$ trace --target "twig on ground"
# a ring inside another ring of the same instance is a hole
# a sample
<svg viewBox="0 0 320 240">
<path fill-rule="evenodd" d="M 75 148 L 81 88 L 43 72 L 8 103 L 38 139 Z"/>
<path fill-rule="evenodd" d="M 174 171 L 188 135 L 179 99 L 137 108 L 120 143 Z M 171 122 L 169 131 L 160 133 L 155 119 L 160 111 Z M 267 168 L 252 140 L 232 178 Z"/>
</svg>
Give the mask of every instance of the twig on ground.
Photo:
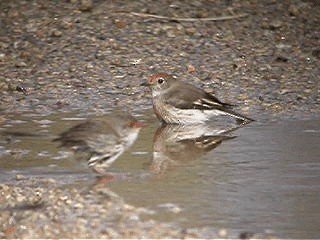
<svg viewBox="0 0 320 240">
<path fill-rule="evenodd" d="M 217 17 L 199 18 L 187 18 L 171 17 L 159 15 L 143 13 L 133 12 L 116 12 L 119 13 L 126 14 L 140 17 L 147 18 L 153 18 L 163 20 L 174 21 L 181 22 L 185 21 L 186 22 L 205 21 L 222 21 L 235 19 L 245 17 L 249 14 L 243 14 L 224 16 Z"/>
</svg>

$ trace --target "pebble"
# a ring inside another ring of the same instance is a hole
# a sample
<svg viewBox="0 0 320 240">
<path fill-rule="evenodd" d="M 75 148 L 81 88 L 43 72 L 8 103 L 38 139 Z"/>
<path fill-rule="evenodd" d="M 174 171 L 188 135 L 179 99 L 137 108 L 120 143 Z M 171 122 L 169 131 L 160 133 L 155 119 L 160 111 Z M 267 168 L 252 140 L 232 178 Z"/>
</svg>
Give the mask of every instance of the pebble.
<svg viewBox="0 0 320 240">
<path fill-rule="evenodd" d="M 228 234 L 227 230 L 225 229 L 219 229 L 218 234 L 219 237 L 222 238 L 226 238 Z"/>
<path fill-rule="evenodd" d="M 243 239 L 241 240 L 247 239 L 251 239 L 254 235 L 254 233 L 250 232 L 241 232 L 239 235 L 239 239 Z"/>
<path fill-rule="evenodd" d="M 88 11 L 92 10 L 93 6 L 93 1 L 91 0 L 80 0 L 80 4 L 79 9 L 82 11 Z"/>
<path fill-rule="evenodd" d="M 186 28 L 185 31 L 186 33 L 192 35 L 196 33 L 197 31 L 197 29 L 193 27 L 189 28 Z"/>
<path fill-rule="evenodd" d="M 312 91 L 312 89 L 304 89 L 303 92 L 306 93 L 311 93 Z"/>
<path fill-rule="evenodd" d="M 21 203 L 21 202 L 25 201 L 25 197 L 20 195 L 18 196 L 17 196 L 15 200 L 16 200 L 17 203 Z"/>
<path fill-rule="evenodd" d="M 20 174 L 16 174 L 16 178 L 15 176 L 16 180 L 23 180 L 27 178 L 23 175 L 21 174 Z"/>
<path fill-rule="evenodd" d="M 84 207 L 84 205 L 83 204 L 78 202 L 79 203 L 75 203 L 73 206 L 74 208 L 83 209 Z"/>
<path fill-rule="evenodd" d="M 64 18 L 61 23 L 61 27 L 65 29 L 70 29 L 73 25 L 72 19 L 70 18 Z"/>
<path fill-rule="evenodd" d="M 290 15 L 294 16 L 298 16 L 300 12 L 299 8 L 293 3 L 294 4 L 290 4 L 288 8 L 288 11 Z"/>
<path fill-rule="evenodd" d="M 17 61 L 16 63 L 15 61 L 15 66 L 20 68 L 21 67 L 25 67 L 28 65 L 23 61 Z"/>
<path fill-rule="evenodd" d="M 10 187 L 9 186 L 4 184 L 0 184 L 0 190 L 4 191 L 5 192 L 9 191 L 10 189 Z"/>
<path fill-rule="evenodd" d="M 0 81 L 0 91 L 2 92 L 3 91 L 7 91 L 9 88 L 8 83 Z"/>
<path fill-rule="evenodd" d="M 168 38 L 175 38 L 176 36 L 176 34 L 174 30 L 167 30 L 166 34 Z"/>
<path fill-rule="evenodd" d="M 193 73 L 197 70 L 196 69 L 193 65 L 189 64 L 187 66 L 187 72 L 189 73 Z"/>
<path fill-rule="evenodd" d="M 279 94 L 284 95 L 291 92 L 293 91 L 289 89 L 281 89 L 279 92 Z"/>
<path fill-rule="evenodd" d="M 114 22 L 115 26 L 119 28 L 123 28 L 127 26 L 127 23 L 124 21 L 123 21 L 116 19 Z"/>
<path fill-rule="evenodd" d="M 280 20 L 272 20 L 269 25 L 269 26 L 271 30 L 275 30 L 281 28 L 283 24 Z"/>
<path fill-rule="evenodd" d="M 51 36 L 56 37 L 61 37 L 62 36 L 62 32 L 59 30 L 55 29 L 51 32 Z"/>
</svg>

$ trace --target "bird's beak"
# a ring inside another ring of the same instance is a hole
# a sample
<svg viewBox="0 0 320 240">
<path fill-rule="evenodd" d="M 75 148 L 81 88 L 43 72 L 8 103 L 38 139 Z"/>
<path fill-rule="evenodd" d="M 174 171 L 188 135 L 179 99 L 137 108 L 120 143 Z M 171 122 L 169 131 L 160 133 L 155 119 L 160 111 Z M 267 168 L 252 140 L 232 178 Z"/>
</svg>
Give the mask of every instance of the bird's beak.
<svg viewBox="0 0 320 240">
<path fill-rule="evenodd" d="M 139 85 L 142 86 L 149 86 L 147 82 L 148 81 L 144 81 Z"/>
</svg>

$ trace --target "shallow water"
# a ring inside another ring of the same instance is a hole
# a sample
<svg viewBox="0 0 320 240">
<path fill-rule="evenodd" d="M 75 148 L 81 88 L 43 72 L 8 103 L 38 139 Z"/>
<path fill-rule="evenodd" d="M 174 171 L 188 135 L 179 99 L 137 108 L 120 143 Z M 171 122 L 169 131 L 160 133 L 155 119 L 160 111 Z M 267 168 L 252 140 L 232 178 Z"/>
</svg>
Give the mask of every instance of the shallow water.
<svg viewBox="0 0 320 240">
<path fill-rule="evenodd" d="M 203 227 L 214 230 L 223 228 L 236 234 L 245 231 L 263 234 L 272 234 L 278 237 L 295 238 L 314 238 L 319 236 L 320 216 L 320 148 L 320 119 L 301 120 L 262 122 L 255 122 L 236 130 L 218 135 L 218 131 L 202 140 L 193 135 L 202 129 L 184 129 L 170 128 L 157 130 L 159 124 L 154 120 L 146 127 L 142 129 L 138 138 L 131 148 L 116 160 L 110 168 L 110 173 L 115 176 L 106 186 L 121 196 L 130 204 L 149 208 L 152 218 L 174 222 L 186 227 Z M 33 176 L 43 178 L 53 178 L 63 185 L 94 183 L 95 175 L 78 163 L 72 160 L 65 149 L 57 148 L 57 144 L 51 141 L 55 136 L 86 117 L 68 113 L 45 116 L 35 116 L 31 115 L 17 116 L 11 115 L 8 120 L 0 126 L 0 183 L 17 181 L 16 175 Z M 148 116 L 140 116 L 148 121 L 153 118 Z M 204 133 L 210 133 L 207 128 Z"/>
</svg>

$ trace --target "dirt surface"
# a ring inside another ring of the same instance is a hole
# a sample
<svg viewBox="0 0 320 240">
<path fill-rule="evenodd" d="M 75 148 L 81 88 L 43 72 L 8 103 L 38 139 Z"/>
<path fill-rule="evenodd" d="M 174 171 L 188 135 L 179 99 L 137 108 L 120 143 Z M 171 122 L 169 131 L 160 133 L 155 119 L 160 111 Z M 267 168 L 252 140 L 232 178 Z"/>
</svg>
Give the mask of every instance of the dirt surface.
<svg viewBox="0 0 320 240">
<path fill-rule="evenodd" d="M 239 104 L 241 109 L 257 119 L 261 113 L 284 112 L 306 113 L 319 112 L 319 100 L 320 20 L 320 8 L 316 1 L 190 1 L 186 2 L 172 1 L 130 1 L 124 2 L 96 1 L 42 1 L 1 1 L 0 55 L 1 85 L 1 109 L 8 111 L 35 111 L 43 113 L 59 110 L 100 111 L 105 111 L 116 106 L 125 106 L 138 110 L 150 107 L 150 93 L 145 91 L 139 84 L 151 74 L 160 71 L 166 71 L 213 92 L 223 100 Z M 155 18 L 134 16 L 127 12 L 135 12 L 185 18 L 201 18 L 231 15 L 248 14 L 244 17 L 223 21 L 168 21 Z M 25 88 L 28 92 L 27 97 L 15 91 L 17 86 Z"/>
<path fill-rule="evenodd" d="M 151 108 L 150 93 L 140 86 L 141 82 L 155 72 L 164 71 L 174 74 L 184 80 L 213 92 L 222 100 L 237 104 L 241 112 L 255 119 L 269 119 L 273 117 L 301 117 L 319 115 L 320 105 L 319 69 L 320 53 L 320 6 L 318 1 L 242 1 L 238 0 L 204 1 L 102 1 L 78 0 L 62 1 L 36 0 L 28 1 L 0 1 L 0 92 L 0 122 L 4 121 L 7 114 L 31 112 L 38 114 L 48 114 L 58 111 L 76 111 L 90 113 L 105 112 L 115 107 L 126 108 L 132 111 L 141 111 Z M 40 237 L 150 237 L 203 237 L 200 231 L 185 230 L 153 221 L 143 221 L 139 218 L 140 210 L 125 204 L 120 198 L 105 190 L 88 190 L 91 194 L 75 189 L 62 190 L 53 183 L 38 183 L 31 180 L 14 186 L 0 185 L 0 237 L 17 237 L 21 238 Z M 234 16 L 239 14 L 247 14 L 238 18 L 222 21 L 196 20 L 202 18 L 222 16 Z M 131 12 L 179 18 L 193 18 L 192 21 L 160 19 L 156 17 L 138 16 Z M 72 221 L 64 218 L 70 214 L 79 214 Z M 104 228 L 106 222 L 110 223 L 110 228 Z"/>
</svg>

